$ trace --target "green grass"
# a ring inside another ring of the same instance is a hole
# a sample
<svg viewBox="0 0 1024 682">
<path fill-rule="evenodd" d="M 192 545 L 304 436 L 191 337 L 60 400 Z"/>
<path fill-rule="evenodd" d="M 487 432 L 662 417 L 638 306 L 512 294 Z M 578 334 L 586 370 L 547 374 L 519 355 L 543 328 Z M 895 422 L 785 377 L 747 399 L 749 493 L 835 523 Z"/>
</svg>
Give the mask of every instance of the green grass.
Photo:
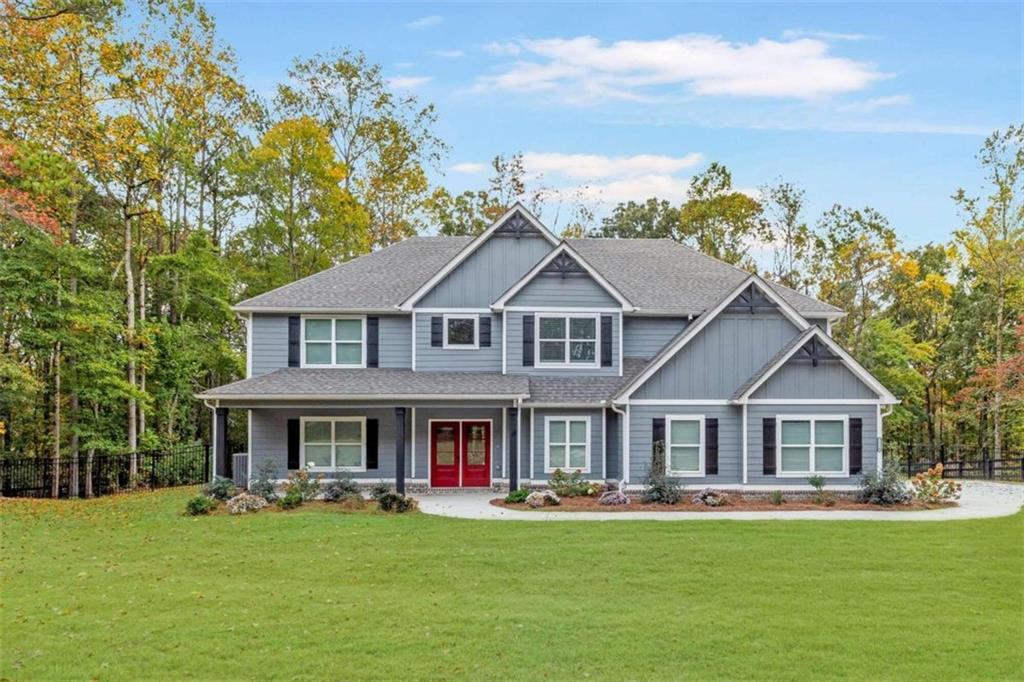
<svg viewBox="0 0 1024 682">
<path fill-rule="evenodd" d="M 1019 679 L 1024 669 L 1024 515 L 992 520 L 934 523 L 807 522 L 543 523 L 473 522 L 416 515 L 392 516 L 315 511 L 189 518 L 179 515 L 190 492 L 181 490 L 80 502 L 10 501 L 0 503 L 2 588 L 0 679 L 484 678 L 745 679 Z"/>
</svg>

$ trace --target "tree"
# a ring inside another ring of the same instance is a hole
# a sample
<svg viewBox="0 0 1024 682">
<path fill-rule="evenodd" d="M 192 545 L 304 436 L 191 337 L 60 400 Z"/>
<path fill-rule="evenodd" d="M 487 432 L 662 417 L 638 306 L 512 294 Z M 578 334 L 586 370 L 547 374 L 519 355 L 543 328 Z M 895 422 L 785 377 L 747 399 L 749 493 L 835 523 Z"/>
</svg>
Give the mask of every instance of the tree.
<svg viewBox="0 0 1024 682">
<path fill-rule="evenodd" d="M 671 205 L 669 201 L 652 197 L 641 203 L 630 201 L 618 204 L 607 217 L 603 219 L 601 228 L 594 232 L 594 236 L 626 238 L 665 238 L 678 239 L 681 233 L 681 218 L 679 209 Z"/>
<path fill-rule="evenodd" d="M 812 245 L 812 237 L 811 230 L 801 217 L 805 200 L 805 192 L 792 184 L 780 179 L 773 185 L 763 186 L 760 191 L 773 246 L 773 266 L 770 274 L 773 279 L 803 293 L 808 293 L 812 285 L 807 273 L 806 264 Z"/>
</svg>

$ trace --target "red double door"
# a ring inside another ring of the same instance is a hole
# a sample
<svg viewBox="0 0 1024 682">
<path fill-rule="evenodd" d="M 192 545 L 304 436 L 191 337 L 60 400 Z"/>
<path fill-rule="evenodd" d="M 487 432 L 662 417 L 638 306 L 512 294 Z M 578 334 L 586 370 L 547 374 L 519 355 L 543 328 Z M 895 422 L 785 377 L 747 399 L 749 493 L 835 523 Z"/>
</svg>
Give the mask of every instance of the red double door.
<svg viewBox="0 0 1024 682">
<path fill-rule="evenodd" d="M 430 428 L 431 444 L 430 451 L 431 485 L 435 487 L 486 487 L 490 485 L 491 458 L 491 423 L 487 421 L 432 421 Z"/>
</svg>

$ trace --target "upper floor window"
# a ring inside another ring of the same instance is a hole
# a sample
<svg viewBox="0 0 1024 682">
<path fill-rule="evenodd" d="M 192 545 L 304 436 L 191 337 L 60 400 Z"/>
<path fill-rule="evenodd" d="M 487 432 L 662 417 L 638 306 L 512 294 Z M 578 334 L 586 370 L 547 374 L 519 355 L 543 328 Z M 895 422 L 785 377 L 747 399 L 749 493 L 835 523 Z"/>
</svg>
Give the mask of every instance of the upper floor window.
<svg viewBox="0 0 1024 682">
<path fill-rule="evenodd" d="M 847 467 L 847 418 L 843 416 L 812 417 L 800 416 L 779 416 L 778 421 L 777 437 L 780 456 L 779 476 L 801 476 L 816 474 L 846 475 Z"/>
<path fill-rule="evenodd" d="M 447 314 L 444 317 L 444 348 L 463 349 L 478 349 L 479 335 L 479 315 Z"/>
<path fill-rule="evenodd" d="M 599 367 L 598 348 L 598 315 L 555 314 L 538 315 L 537 334 L 537 365 L 551 367 Z"/>
<path fill-rule="evenodd" d="M 365 367 L 365 317 L 304 317 L 303 322 L 302 355 L 302 366 L 345 367 Z"/>
</svg>

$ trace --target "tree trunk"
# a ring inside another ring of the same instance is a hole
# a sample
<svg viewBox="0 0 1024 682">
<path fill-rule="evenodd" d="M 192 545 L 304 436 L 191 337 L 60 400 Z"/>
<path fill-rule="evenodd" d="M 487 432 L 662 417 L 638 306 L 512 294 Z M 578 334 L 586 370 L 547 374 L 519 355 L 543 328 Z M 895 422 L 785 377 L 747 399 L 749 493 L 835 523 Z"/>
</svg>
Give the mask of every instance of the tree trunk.
<svg viewBox="0 0 1024 682">
<path fill-rule="evenodd" d="M 1000 459 L 1002 447 L 1001 419 L 1002 395 L 1002 380 L 1001 371 L 1003 360 L 1003 333 L 1005 296 L 1002 290 L 1002 276 L 998 277 L 999 291 L 996 314 L 995 364 L 996 370 L 993 397 L 992 423 L 993 433 L 993 458 Z"/>
<path fill-rule="evenodd" d="M 139 286 L 139 319 L 144 327 L 146 319 L 146 300 L 147 296 L 146 271 L 146 264 L 144 260 L 140 265 Z M 140 437 L 146 433 L 146 414 L 144 404 L 140 404 L 138 409 L 139 417 L 139 433 Z M 146 392 L 146 372 L 145 363 L 139 368 L 140 378 L 140 391 Z"/>
<path fill-rule="evenodd" d="M 127 437 L 129 449 L 131 453 L 130 466 L 130 473 L 133 479 L 137 471 L 137 459 L 135 453 L 137 446 L 137 403 L 134 393 L 136 386 L 135 331 L 135 285 L 133 272 L 132 255 L 133 236 L 131 218 L 128 212 L 129 203 L 126 199 L 124 210 L 124 257 L 126 304 L 127 321 L 126 326 L 126 340 L 129 353 L 127 369 L 127 379 L 130 389 L 133 393 L 129 395 L 128 404 Z"/>
<path fill-rule="evenodd" d="M 62 347 L 59 341 L 55 344 L 54 355 L 54 399 L 53 422 L 53 447 L 52 454 L 53 460 L 51 490 L 51 495 L 54 499 L 59 497 L 60 483 L 61 451 L 61 393 L 62 389 L 61 376 L 61 361 Z"/>
</svg>

